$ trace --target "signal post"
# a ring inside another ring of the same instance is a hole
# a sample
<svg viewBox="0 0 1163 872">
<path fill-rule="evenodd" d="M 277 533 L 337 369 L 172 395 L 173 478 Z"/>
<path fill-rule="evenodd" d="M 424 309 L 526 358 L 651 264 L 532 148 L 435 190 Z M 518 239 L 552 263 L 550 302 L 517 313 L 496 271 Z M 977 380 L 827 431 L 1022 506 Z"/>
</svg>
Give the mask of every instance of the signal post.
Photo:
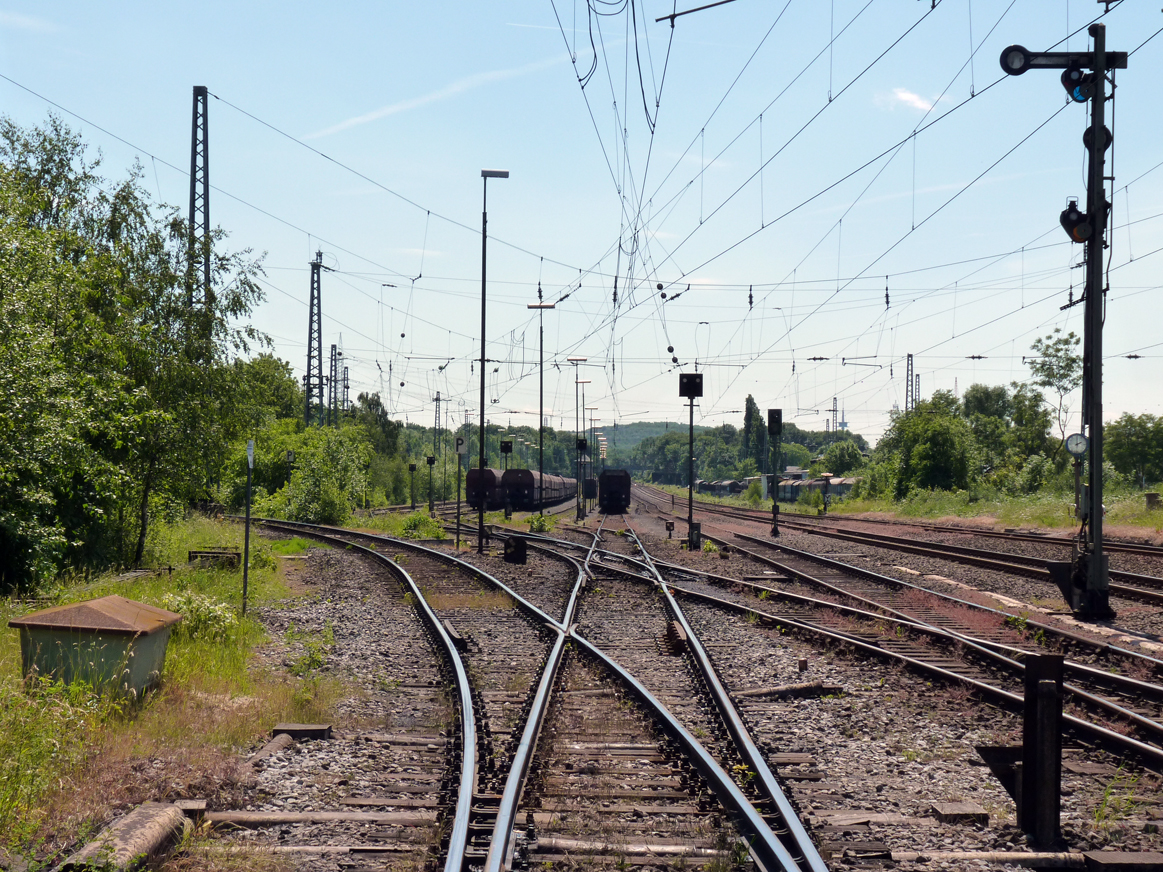
<svg viewBox="0 0 1163 872">
<path fill-rule="evenodd" d="M 1102 460 L 1103 456 L 1102 380 L 1103 275 L 1103 255 L 1109 207 L 1105 191 L 1105 153 L 1114 139 L 1105 124 L 1107 71 L 1127 68 L 1127 52 L 1107 52 L 1105 44 L 1105 25 L 1097 22 L 1088 28 L 1094 44 L 1091 52 L 1032 52 L 1017 44 L 1003 50 L 1000 61 L 1004 73 L 1017 76 L 1031 69 L 1062 69 L 1061 82 L 1074 103 L 1090 103 L 1091 122 L 1082 139 L 1089 156 L 1087 199 L 1085 213 L 1073 199 L 1060 216 L 1060 222 L 1072 241 L 1086 245 L 1085 335 L 1083 361 L 1083 419 L 1087 432 L 1088 483 L 1078 511 L 1083 525 L 1074 554 L 1070 580 L 1063 591 L 1072 608 L 1084 617 L 1100 620 L 1115 616 L 1109 605 L 1109 559 L 1103 548 Z"/>
</svg>

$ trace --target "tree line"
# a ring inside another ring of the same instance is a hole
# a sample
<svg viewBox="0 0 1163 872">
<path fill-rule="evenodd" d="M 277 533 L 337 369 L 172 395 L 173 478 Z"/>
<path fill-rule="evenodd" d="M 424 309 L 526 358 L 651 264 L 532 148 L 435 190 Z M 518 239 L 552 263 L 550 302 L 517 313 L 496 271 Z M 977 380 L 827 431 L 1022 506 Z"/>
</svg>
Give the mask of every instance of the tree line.
<svg viewBox="0 0 1163 872">
<path fill-rule="evenodd" d="M 152 201 L 137 163 L 121 178 L 107 178 L 78 135 L 52 115 L 42 126 L 26 129 L 0 117 L 0 394 L 7 406 L 0 420 L 0 592 L 36 590 L 63 572 L 148 563 L 151 534 L 199 504 L 240 508 L 245 495 L 245 441 L 256 438 L 255 508 L 311 520 L 342 519 L 378 485 L 381 498 L 395 494 L 406 477 L 398 451 L 399 425 L 390 420 L 377 396 L 361 395 L 339 428 L 308 428 L 303 424 L 304 396 L 289 364 L 264 352 L 270 341 L 249 322 L 253 309 L 262 299 L 262 259 L 248 250 L 229 251 L 225 232 L 216 228 L 201 251 L 191 245 L 187 222 L 177 209 Z M 208 291 L 196 287 L 196 277 L 208 260 L 212 279 Z"/>
<path fill-rule="evenodd" d="M 782 437 L 778 446 L 767 436 L 767 418 L 759 409 L 753 396 L 747 395 L 741 428 L 728 423 L 717 427 L 698 429 L 694 436 L 695 478 L 705 480 L 742 479 L 758 475 L 762 472 L 781 472 L 791 465 L 816 473 L 826 471 L 843 476 L 861 466 L 868 444 L 864 437 L 845 429 L 827 430 L 805 430 L 790 422 L 783 423 Z M 660 436 L 647 437 L 627 452 L 613 452 L 609 466 L 624 465 L 656 481 L 687 484 L 690 429 L 677 424 Z"/>
<path fill-rule="evenodd" d="M 200 504 L 239 509 L 245 499 L 246 439 L 255 438 L 254 505 L 256 513 L 341 524 L 356 507 L 408 503 L 414 474 L 418 503 L 428 494 L 426 455 L 438 458 L 431 477 L 435 498 L 451 498 L 477 456 L 478 427 L 437 431 L 393 420 L 378 394 L 362 393 L 332 428 L 304 424 L 304 395 L 290 365 L 265 352 L 270 342 L 249 320 L 262 298 L 262 258 L 247 249 L 230 251 L 223 230 L 215 229 L 202 252 L 191 248 L 187 223 L 177 209 L 152 201 L 137 163 L 120 179 L 107 179 L 79 137 L 51 115 L 44 125 L 26 130 L 0 117 L 0 394 L 7 408 L 0 418 L 0 592 L 35 590 L 63 572 L 148 563 L 151 533 Z M 1078 337 L 1058 331 L 1035 343 L 1030 385 L 972 386 L 961 399 L 943 392 L 896 416 L 867 461 L 868 442 L 847 430 L 805 430 L 788 421 L 779 447 L 768 443 L 765 417 L 749 395 L 741 424 L 702 429 L 696 436 L 696 478 L 738 479 L 791 465 L 863 478 L 859 493 L 900 498 L 917 489 L 964 488 L 984 483 L 1014 493 L 1035 490 L 1065 467 L 1067 400 L 1079 383 Z M 1163 478 L 1163 419 L 1127 414 L 1107 426 L 1107 457 L 1114 469 L 1145 483 Z M 605 466 L 686 482 L 688 428 L 677 425 L 623 449 L 612 440 Z M 487 466 L 501 466 L 500 441 L 514 439 L 510 465 L 537 468 L 538 429 L 489 424 L 486 435 Z M 545 428 L 545 471 L 573 477 L 576 449 L 573 432 Z M 192 283 L 205 258 L 211 267 L 211 293 L 196 294 Z M 453 439 L 464 435 L 469 449 L 458 478 Z"/>
</svg>

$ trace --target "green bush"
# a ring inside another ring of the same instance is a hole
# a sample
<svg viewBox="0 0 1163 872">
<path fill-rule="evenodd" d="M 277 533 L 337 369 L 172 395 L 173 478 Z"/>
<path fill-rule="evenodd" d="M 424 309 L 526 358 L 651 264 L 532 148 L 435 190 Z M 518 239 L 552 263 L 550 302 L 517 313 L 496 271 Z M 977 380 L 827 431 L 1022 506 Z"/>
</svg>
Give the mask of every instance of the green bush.
<svg viewBox="0 0 1163 872">
<path fill-rule="evenodd" d="M 403 538 L 424 539 L 443 539 L 447 537 L 442 525 L 439 520 L 432 518 L 421 512 L 415 512 L 405 517 L 402 526 Z"/>
<path fill-rule="evenodd" d="M 558 519 L 555 516 L 535 514 L 530 516 L 529 521 L 530 533 L 548 533 L 553 530 Z"/>
<path fill-rule="evenodd" d="M 797 500 L 797 505 L 811 509 L 817 509 L 823 507 L 824 503 L 823 495 L 819 491 L 813 490 L 804 490 Z"/>
<path fill-rule="evenodd" d="M 754 480 L 748 486 L 742 497 L 752 506 L 757 506 L 763 500 L 762 491 L 762 486 L 760 481 Z"/>
<path fill-rule="evenodd" d="M 234 613 L 233 607 L 214 598 L 189 591 L 182 591 L 177 593 L 167 594 L 161 600 L 161 607 L 183 616 L 183 620 L 175 626 L 175 635 L 189 639 L 224 640 L 237 626 L 238 620 Z"/>
</svg>

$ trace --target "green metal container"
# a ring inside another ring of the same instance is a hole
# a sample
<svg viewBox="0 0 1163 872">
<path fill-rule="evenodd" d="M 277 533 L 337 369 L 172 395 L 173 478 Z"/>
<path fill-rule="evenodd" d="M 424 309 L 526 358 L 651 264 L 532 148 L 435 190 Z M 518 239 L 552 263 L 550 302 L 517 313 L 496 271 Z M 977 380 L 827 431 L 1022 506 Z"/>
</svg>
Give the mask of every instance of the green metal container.
<svg viewBox="0 0 1163 872">
<path fill-rule="evenodd" d="M 171 629 L 182 618 L 179 614 L 113 595 L 94 600 L 50 608 L 10 621 L 9 627 L 20 630 L 23 674 L 49 677 L 69 683 L 81 680 L 102 691 L 140 698 L 145 691 L 159 683 Z"/>
</svg>

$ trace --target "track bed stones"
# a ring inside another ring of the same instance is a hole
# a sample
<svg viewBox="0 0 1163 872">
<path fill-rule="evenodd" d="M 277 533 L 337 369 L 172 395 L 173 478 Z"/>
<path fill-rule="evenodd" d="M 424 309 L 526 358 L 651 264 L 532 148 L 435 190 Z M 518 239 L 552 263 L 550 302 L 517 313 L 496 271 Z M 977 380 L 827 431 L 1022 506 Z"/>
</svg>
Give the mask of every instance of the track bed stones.
<svg viewBox="0 0 1163 872">
<path fill-rule="evenodd" d="M 659 593 L 647 583 L 639 583 L 599 570 L 581 602 L 578 621 L 580 633 L 636 677 L 716 759 L 723 769 L 736 775 L 736 782 L 746 794 L 749 790 L 749 781 L 720 715 L 696 679 L 693 667 L 687 662 L 685 648 Z"/>
<path fill-rule="evenodd" d="M 336 718 L 330 739 L 298 739 L 257 762 L 248 801 L 239 807 L 207 809 L 220 847 L 278 850 L 313 872 L 332 872 L 350 865 L 351 849 L 364 850 L 369 867 L 420 871 L 439 840 L 439 820 L 446 803 L 441 784 L 458 768 L 449 732 L 452 710 L 440 664 L 414 607 L 398 581 L 367 559 L 342 549 L 312 549 L 299 576 L 308 594 L 257 612 L 273 638 L 261 655 L 267 663 L 290 671 L 299 693 L 323 698 L 334 694 Z"/>
<path fill-rule="evenodd" d="M 639 552 L 632 538 L 626 535 L 626 526 L 625 519 L 620 515 L 606 516 L 601 533 L 601 539 L 598 547 L 604 550 L 627 556 L 637 557 Z"/>
<path fill-rule="evenodd" d="M 482 560 L 476 553 L 455 555 L 480 567 L 551 617 L 560 620 L 577 577 L 577 569 L 568 561 L 531 545 L 527 551 L 527 561 L 524 565 L 506 563 L 501 556 L 494 557 L 487 554 Z"/>
<path fill-rule="evenodd" d="M 408 570 L 436 614 L 450 625 L 463 641 L 461 652 L 476 695 L 475 706 L 478 713 L 479 793 L 497 795 L 503 786 L 511 753 L 510 741 L 518 739 L 531 689 L 538 679 L 550 645 L 549 634 L 534 624 L 509 595 L 488 585 L 464 570 L 434 556 L 409 551 L 406 557 Z M 559 614 L 564 604 L 559 604 L 553 611 Z"/>
<path fill-rule="evenodd" d="M 736 868 L 750 868 L 745 852 L 726 816 L 695 770 L 673 751 L 648 716 L 597 669 L 572 654 L 563 665 L 555 700 L 534 760 L 531 779 L 519 817 L 527 826 L 516 848 L 527 868 L 692 869 L 715 861 L 725 867 L 734 860 L 743 861 Z"/>
<path fill-rule="evenodd" d="M 684 609 L 711 656 L 768 759 L 808 818 L 822 847 L 832 852 L 831 866 L 841 869 L 895 851 L 1024 851 L 1025 837 L 1015 828 L 1013 804 L 975 751 L 976 745 L 1020 744 L 1020 717 L 984 704 L 963 688 L 919 678 L 900 668 L 796 633 L 784 634 L 718 608 L 684 600 Z M 1125 844 L 1128 850 L 1154 850 L 1159 838 L 1154 818 L 1163 816 L 1158 798 L 1120 806 L 1131 813 L 1116 822 L 1106 818 L 1111 794 L 1157 795 L 1160 778 L 1095 748 L 1068 742 L 1064 753 L 1063 828 L 1071 845 L 1083 849 Z M 782 699 L 768 697 L 763 689 L 808 681 L 844 686 L 844 694 Z M 941 822 L 935 805 L 970 801 L 991 815 L 988 828 L 965 820 Z M 779 605 L 759 602 L 749 593 L 735 592 L 687 580 L 682 585 L 767 611 L 779 612 Z M 915 868 L 954 868 L 936 863 Z M 1131 784 L 1147 785 L 1141 792 Z"/>
<path fill-rule="evenodd" d="M 706 645 L 725 684 L 736 695 L 741 713 L 792 797 L 812 825 L 812 833 L 833 860 L 851 854 L 873 854 L 912 844 L 919 850 L 940 846 L 946 838 L 961 848 L 993 849 L 999 832 L 1013 837 L 1014 808 L 1003 788 L 981 764 L 974 745 L 1003 742 L 1021 728 L 1018 718 L 972 703 L 966 695 L 948 694 L 948 712 L 935 704 L 946 701 L 946 692 L 889 666 L 861 659 L 838 658 L 802 640 L 764 629 L 705 605 L 687 602 L 683 609 Z M 933 802 L 971 801 L 989 809 L 996 829 L 991 832 L 980 826 L 938 825 L 930 810 Z M 752 690 L 801 682 L 808 679 L 844 689 L 841 693 L 796 697 L 743 696 Z"/>
</svg>

